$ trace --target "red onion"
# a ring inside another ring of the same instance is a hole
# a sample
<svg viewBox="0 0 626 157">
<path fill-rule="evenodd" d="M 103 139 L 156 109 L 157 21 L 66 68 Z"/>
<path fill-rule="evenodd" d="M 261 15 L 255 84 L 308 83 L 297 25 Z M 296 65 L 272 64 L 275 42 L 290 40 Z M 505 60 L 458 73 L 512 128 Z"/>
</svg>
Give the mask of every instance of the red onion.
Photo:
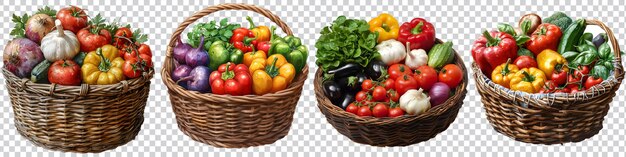
<svg viewBox="0 0 626 157">
<path fill-rule="evenodd" d="M 197 91 L 203 93 L 209 92 L 211 89 L 210 90 L 209 76 L 211 72 L 211 71 L 208 67 L 204 66 L 197 66 L 190 71 L 189 76 L 186 77 L 179 80 L 180 81 L 186 81 L 187 87 L 188 90 Z"/>
<path fill-rule="evenodd" d="M 38 45 L 34 42 L 28 39 L 24 38 L 18 38 L 9 42 L 5 47 L 3 54 L 3 58 L 4 68 L 11 72 L 20 78 L 29 77 L 33 68 L 38 64 L 44 60 L 43 54 L 41 50 Z"/>
<path fill-rule="evenodd" d="M 207 52 L 204 48 L 204 37 L 201 37 L 201 40 L 199 45 L 197 48 L 193 48 L 189 50 L 189 51 L 185 56 L 185 63 L 191 67 L 193 68 L 199 66 L 207 66 L 209 61 L 209 57 Z"/>
<path fill-rule="evenodd" d="M 450 90 L 449 86 L 444 83 L 440 82 L 438 82 L 434 84 L 433 85 L 429 92 L 428 91 L 429 94 L 431 106 L 434 107 L 443 103 L 448 99 L 450 94 Z"/>
<path fill-rule="evenodd" d="M 176 46 L 173 49 L 173 56 L 176 61 L 181 64 L 185 64 L 185 57 L 188 52 L 192 49 L 192 46 L 186 43 L 183 43 L 179 35 Z"/>
<path fill-rule="evenodd" d="M 174 71 L 172 71 L 171 78 L 174 80 L 172 81 L 177 81 L 188 76 L 189 76 L 190 72 L 192 69 L 192 68 L 188 66 L 183 64 L 183 65 L 178 65 Z M 185 88 L 187 88 L 187 86 L 186 81 L 180 81 L 178 84 Z"/>
</svg>

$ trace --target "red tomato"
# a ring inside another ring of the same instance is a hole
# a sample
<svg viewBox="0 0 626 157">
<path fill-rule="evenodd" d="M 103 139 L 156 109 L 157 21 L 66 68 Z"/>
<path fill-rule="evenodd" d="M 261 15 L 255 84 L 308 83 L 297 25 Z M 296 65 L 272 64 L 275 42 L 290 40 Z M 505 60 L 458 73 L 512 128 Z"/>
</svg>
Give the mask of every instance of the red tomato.
<svg viewBox="0 0 626 157">
<path fill-rule="evenodd" d="M 572 75 L 568 75 L 567 84 L 567 86 L 565 87 L 569 88 L 578 87 L 581 83 L 582 85 L 582 78 L 577 76 L 580 76 L 575 74 L 574 74 Z"/>
<path fill-rule="evenodd" d="M 366 105 L 359 107 L 358 112 L 357 110 L 357 115 L 362 117 L 367 116 L 372 116 L 372 112 L 368 106 Z"/>
<path fill-rule="evenodd" d="M 539 93 L 551 93 L 555 92 L 556 88 L 559 86 L 555 84 L 553 80 L 549 80 L 547 81 L 546 81 L 542 89 L 540 89 Z"/>
<path fill-rule="evenodd" d="M 570 93 L 571 89 L 567 87 L 563 87 L 565 88 L 560 88 L 555 90 L 555 93 Z M 574 87 L 577 88 L 579 87 Z"/>
<path fill-rule="evenodd" d="M 590 76 L 592 77 L 588 77 L 584 84 L 584 86 L 586 89 L 590 89 L 594 86 L 603 82 L 603 79 L 600 77 L 594 76 Z"/>
<path fill-rule="evenodd" d="M 359 91 L 355 96 L 355 100 L 358 102 L 362 102 L 366 100 L 367 99 L 368 93 L 364 91 Z"/>
<path fill-rule="evenodd" d="M 404 111 L 401 108 L 397 107 L 395 108 L 393 108 L 389 109 L 389 113 L 388 116 L 391 117 L 399 117 L 403 115 L 404 115 Z"/>
<path fill-rule="evenodd" d="M 86 27 L 87 27 L 88 22 L 87 17 L 88 17 L 84 10 L 78 7 L 74 6 L 70 6 L 70 7 L 63 8 L 56 13 L 56 18 L 60 20 L 61 22 L 62 27 L 66 30 L 68 30 L 76 34 L 78 31 Z"/>
<path fill-rule="evenodd" d="M 383 86 L 384 86 L 386 90 L 390 90 L 394 88 L 395 82 L 393 79 L 388 79 L 383 82 Z"/>
<path fill-rule="evenodd" d="M 153 55 L 151 51 L 151 49 L 148 45 L 144 44 L 140 44 L 138 50 L 140 54 L 145 54 L 149 56 L 152 56 Z"/>
<path fill-rule="evenodd" d="M 379 104 L 375 105 L 372 112 L 373 116 L 378 117 L 387 117 L 389 113 L 389 109 L 388 109 L 387 105 L 381 103 L 377 103 Z"/>
<path fill-rule="evenodd" d="M 590 70 L 588 66 L 578 66 L 574 73 L 579 79 L 580 77 L 583 81 L 590 72 Z"/>
<path fill-rule="evenodd" d="M 362 89 L 362 91 L 368 91 L 372 89 L 374 85 L 374 82 L 370 79 L 365 80 L 361 85 Z"/>
<path fill-rule="evenodd" d="M 398 94 L 402 95 L 407 91 L 411 89 L 418 89 L 419 85 L 415 79 L 415 78 L 412 77 L 406 74 L 396 79 L 395 88 L 398 93 Z"/>
<path fill-rule="evenodd" d="M 400 95 L 397 91 L 393 90 L 389 90 L 391 91 L 388 91 L 388 96 L 391 101 L 395 102 L 399 102 Z"/>
<path fill-rule="evenodd" d="M 346 107 L 346 111 L 350 113 L 357 114 L 359 109 L 359 107 L 354 104 L 356 103 L 352 103 L 350 104 Z"/>
<path fill-rule="evenodd" d="M 551 80 L 558 86 L 565 84 L 567 81 L 568 73 L 564 70 L 559 70 L 557 69 L 556 71 L 555 69 L 551 75 Z"/>
<path fill-rule="evenodd" d="M 127 40 L 133 37 L 132 31 L 127 27 L 121 27 L 116 31 L 114 35 L 114 39 L 113 46 L 117 47 L 119 49 L 123 47 L 127 44 L 131 42 L 131 41 Z M 125 39 L 126 38 L 128 39 Z"/>
<path fill-rule="evenodd" d="M 90 52 L 95 50 L 98 48 L 111 43 L 111 35 L 109 31 L 105 29 L 99 28 L 92 26 L 93 27 L 88 27 L 80 30 L 76 35 L 78 39 L 80 46 L 80 50 L 84 52 Z M 97 32 L 97 34 L 93 34 L 92 32 Z"/>
<path fill-rule="evenodd" d="M 411 69 L 407 66 L 403 64 L 394 64 L 390 66 L 388 70 L 389 78 L 395 80 L 399 77 L 403 75 L 403 74 L 407 74 L 411 75 L 412 73 Z"/>
<path fill-rule="evenodd" d="M 144 54 L 140 54 L 139 56 L 141 60 L 140 61 L 140 62 L 144 62 L 144 64 L 148 67 L 153 67 L 153 65 L 152 61 L 151 56 Z"/>
<path fill-rule="evenodd" d="M 520 69 L 534 67 L 538 67 L 537 62 L 532 57 L 528 56 L 520 56 L 515 59 L 514 64 Z"/>
<path fill-rule="evenodd" d="M 572 93 L 576 93 L 584 91 L 584 88 L 578 87 L 574 87 L 569 89 L 570 91 L 568 92 Z"/>
<path fill-rule="evenodd" d="M 73 86 L 77 86 L 81 84 L 81 74 L 80 67 L 74 61 L 70 60 L 58 60 L 51 65 L 48 71 L 48 79 L 50 83 L 53 83 L 61 85 Z"/>
<path fill-rule="evenodd" d="M 457 65 L 451 64 L 447 64 L 449 65 L 444 66 L 440 72 L 438 77 L 440 82 L 447 84 L 451 89 L 453 89 L 459 84 L 460 84 L 463 78 L 463 72 Z"/>
<path fill-rule="evenodd" d="M 435 69 L 429 66 L 424 65 L 419 67 L 415 70 L 415 78 L 421 88 L 427 91 L 431 89 L 434 84 L 438 81 L 438 77 L 437 73 Z"/>
<path fill-rule="evenodd" d="M 136 78 L 141 76 L 143 70 L 139 67 L 141 66 L 135 58 L 131 58 L 126 60 L 125 59 L 124 65 L 123 63 L 122 70 L 124 75 L 129 78 Z"/>
<path fill-rule="evenodd" d="M 381 86 L 376 86 L 373 91 L 372 96 L 373 96 L 373 100 L 378 102 L 383 101 L 387 98 L 386 95 L 387 92 L 385 88 Z"/>
</svg>

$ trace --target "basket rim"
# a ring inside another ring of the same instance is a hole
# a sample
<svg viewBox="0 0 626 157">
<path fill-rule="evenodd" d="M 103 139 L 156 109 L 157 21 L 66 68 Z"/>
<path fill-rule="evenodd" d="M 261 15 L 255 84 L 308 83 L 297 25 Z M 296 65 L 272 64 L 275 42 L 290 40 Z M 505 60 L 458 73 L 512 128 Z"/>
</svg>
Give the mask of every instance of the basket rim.
<svg viewBox="0 0 626 157">
<path fill-rule="evenodd" d="M 155 72 L 154 67 L 151 67 L 148 72 L 143 72 L 142 76 L 134 79 L 123 80 L 119 82 L 114 84 L 104 85 L 91 85 L 83 83 L 79 86 L 68 86 L 56 84 L 38 83 L 33 83 L 30 79 L 26 78 L 20 78 L 15 75 L 3 67 L 2 72 L 7 82 L 7 87 L 9 83 L 17 83 L 19 84 L 18 88 L 22 88 L 22 89 L 32 93 L 43 95 L 57 95 L 57 94 L 65 96 L 109 96 L 118 95 L 133 90 L 141 88 L 144 84 L 152 79 Z"/>
<path fill-rule="evenodd" d="M 332 104 L 329 98 L 322 94 L 315 94 L 318 100 L 318 107 L 324 107 L 333 116 L 340 118 L 348 119 L 357 123 L 366 124 L 391 125 L 415 122 L 432 117 L 440 116 L 457 105 L 461 105 L 464 103 L 456 103 L 459 101 L 463 101 L 467 93 L 468 77 L 468 72 L 466 67 L 462 59 L 459 55 L 455 49 L 453 49 L 455 56 L 455 64 L 461 68 L 464 73 L 462 82 L 455 89 L 455 94 L 443 103 L 437 106 L 431 108 L 427 111 L 421 114 L 417 115 L 410 115 L 406 114 L 402 116 L 398 117 L 385 117 L 381 118 L 370 116 L 364 117 L 360 117 L 354 114 L 349 113 L 337 106 Z M 321 68 L 318 68 L 315 77 L 314 85 L 315 87 L 315 91 L 319 91 L 324 90 L 320 88 L 322 82 L 321 78 L 322 74 Z M 443 43 L 443 41 L 439 39 L 436 39 L 436 43 Z M 323 102 L 319 102 L 320 98 Z M 324 93 L 322 92 L 317 92 L 315 93 Z"/>
<path fill-rule="evenodd" d="M 544 94 L 520 92 L 507 89 L 500 85 L 493 83 L 480 69 L 473 59 L 471 65 L 476 86 L 482 86 L 496 92 L 510 100 L 521 100 L 521 102 L 537 105 L 543 108 L 554 108 L 549 106 L 551 106 L 559 101 L 564 102 L 569 102 L 589 100 L 600 97 L 610 92 L 615 92 L 611 89 L 615 87 L 619 88 L 620 85 L 624 78 L 624 70 L 622 64 L 619 44 L 610 28 L 600 21 L 596 19 L 586 19 L 585 21 L 587 25 L 596 25 L 600 27 L 604 30 L 608 37 L 613 49 L 613 55 L 615 56 L 614 63 L 615 68 L 613 73 L 614 79 L 602 81 L 602 83 L 582 92 L 574 93 L 552 93 Z"/>
<path fill-rule="evenodd" d="M 288 35 L 293 35 L 291 28 L 280 19 L 280 17 L 270 11 L 270 10 L 253 5 L 240 3 L 226 3 L 207 7 L 193 14 L 181 23 L 172 35 L 166 51 L 166 55 L 161 72 L 162 80 L 167 87 L 169 92 L 181 96 L 193 99 L 199 99 L 216 103 L 227 103 L 250 104 L 256 104 L 261 101 L 265 102 L 269 101 L 273 102 L 293 95 L 294 93 L 301 92 L 304 84 L 308 76 L 309 71 L 308 62 L 304 67 L 301 73 L 297 75 L 292 82 L 287 88 L 277 92 L 264 94 L 265 95 L 256 95 L 252 94 L 240 96 L 225 95 L 221 95 L 210 93 L 202 93 L 195 91 L 186 90 L 177 84 L 171 78 L 171 72 L 174 68 L 174 59 L 172 56 L 173 50 L 180 35 L 186 28 L 197 20 L 218 11 L 229 10 L 245 10 L 255 12 L 268 18 L 277 25 Z"/>
</svg>

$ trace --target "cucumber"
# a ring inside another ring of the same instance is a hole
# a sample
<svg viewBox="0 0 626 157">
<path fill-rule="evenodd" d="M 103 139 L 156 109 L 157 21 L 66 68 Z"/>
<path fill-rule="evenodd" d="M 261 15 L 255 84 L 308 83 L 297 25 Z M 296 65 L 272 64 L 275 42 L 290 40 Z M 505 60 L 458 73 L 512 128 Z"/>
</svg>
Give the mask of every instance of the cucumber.
<svg viewBox="0 0 626 157">
<path fill-rule="evenodd" d="M 47 76 L 49 68 L 50 68 L 51 64 L 52 63 L 47 60 L 45 60 L 35 66 L 31 72 L 31 75 L 30 80 L 35 83 L 49 83 L 48 76 Z"/>
<path fill-rule="evenodd" d="M 565 53 L 563 52 L 571 51 L 575 50 L 575 46 L 579 43 L 579 40 L 583 34 L 586 27 L 586 23 L 584 19 L 579 19 L 572 23 L 564 32 L 563 30 L 563 35 L 561 38 L 558 48 L 558 52 L 561 54 Z"/>
<path fill-rule="evenodd" d="M 452 63 L 454 60 L 455 55 L 452 48 L 453 43 L 449 41 L 442 44 L 437 44 L 432 47 L 428 54 L 428 66 L 432 67 L 433 68 L 438 69 L 446 65 L 447 64 Z"/>
</svg>

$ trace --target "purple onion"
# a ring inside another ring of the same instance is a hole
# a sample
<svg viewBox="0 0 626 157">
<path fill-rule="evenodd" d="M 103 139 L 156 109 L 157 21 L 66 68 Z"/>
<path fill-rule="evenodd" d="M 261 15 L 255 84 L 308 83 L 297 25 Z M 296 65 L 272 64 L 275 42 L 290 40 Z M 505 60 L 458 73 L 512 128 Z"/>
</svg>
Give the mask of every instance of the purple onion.
<svg viewBox="0 0 626 157">
<path fill-rule="evenodd" d="M 17 38 L 9 42 L 5 47 L 3 54 L 3 59 L 4 67 L 9 71 L 16 75 L 17 77 L 22 78 L 30 77 L 32 71 L 35 66 L 44 60 L 43 54 L 38 44 L 26 38 Z"/>
<path fill-rule="evenodd" d="M 192 68 L 186 65 L 180 65 L 176 67 L 174 71 L 172 71 L 171 78 L 175 81 L 177 81 L 188 76 L 189 76 L 190 72 L 191 72 Z M 187 88 L 187 81 L 180 81 L 178 84 L 185 88 Z"/>
<path fill-rule="evenodd" d="M 183 43 L 179 35 L 176 46 L 173 49 L 173 56 L 176 61 L 181 64 L 185 64 L 186 62 L 185 57 L 186 59 L 186 55 L 192 48 L 192 46 L 186 43 Z"/>
<path fill-rule="evenodd" d="M 205 66 L 198 66 L 194 68 L 193 69 L 186 78 L 182 78 L 181 80 L 186 80 L 188 88 L 187 87 L 188 90 L 197 91 L 203 93 L 205 93 L 210 91 L 209 76 L 211 72 L 209 68 Z"/>
<path fill-rule="evenodd" d="M 199 45 L 198 48 L 192 48 L 185 56 L 185 63 L 191 67 L 203 66 L 207 66 L 209 58 L 208 53 L 204 48 L 204 37 L 201 37 L 201 40 Z"/>
<path fill-rule="evenodd" d="M 436 82 L 438 83 L 433 84 L 432 88 L 429 90 L 428 94 L 429 94 L 431 106 L 434 107 L 443 103 L 448 99 L 450 94 L 450 90 L 449 86 L 444 83 L 440 82 Z"/>
</svg>

